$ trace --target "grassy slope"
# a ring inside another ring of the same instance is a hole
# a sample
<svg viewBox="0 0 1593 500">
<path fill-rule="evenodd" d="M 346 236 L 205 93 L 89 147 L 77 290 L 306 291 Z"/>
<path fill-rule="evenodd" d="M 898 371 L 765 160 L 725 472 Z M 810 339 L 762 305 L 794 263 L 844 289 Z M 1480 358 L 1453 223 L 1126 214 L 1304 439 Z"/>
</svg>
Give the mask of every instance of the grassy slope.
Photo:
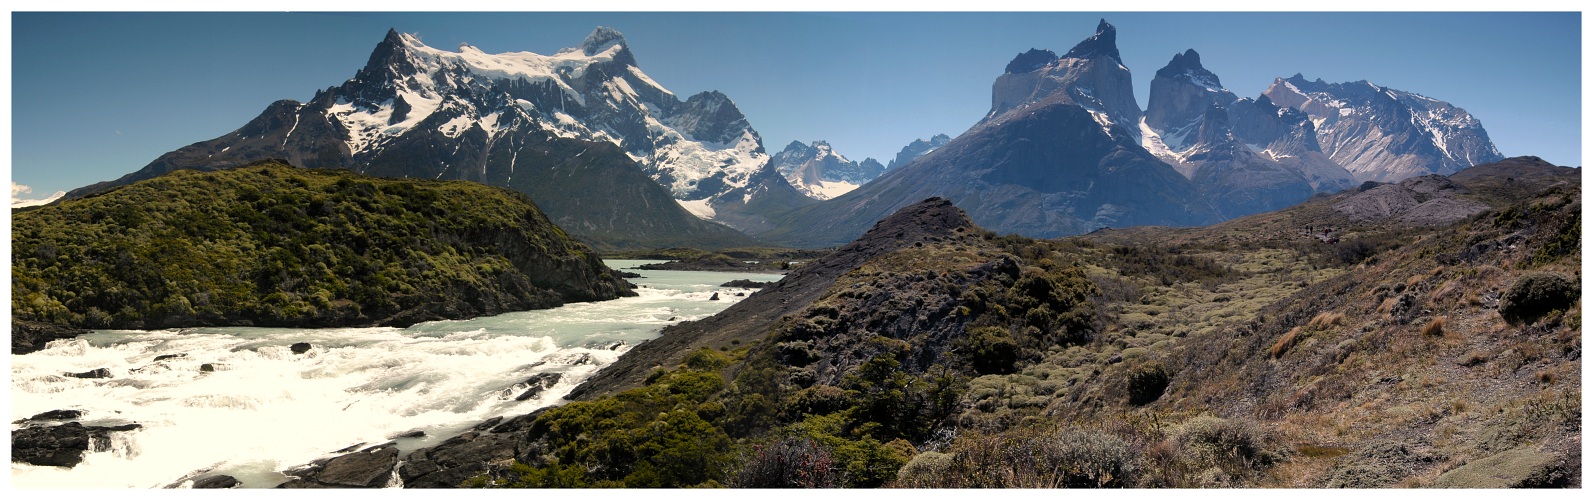
<svg viewBox="0 0 1593 500">
<path fill-rule="evenodd" d="M 1328 196 L 1291 209 L 1194 229 L 1132 228 L 1049 242 L 950 234 L 871 258 L 756 335 L 710 343 L 672 371 L 657 370 L 637 389 L 548 411 L 531 425 L 529 463 L 476 480 L 523 486 L 623 485 L 1069 486 L 1213 487 L 1256 486 L 1558 486 L 1580 484 L 1580 303 L 1525 324 L 1507 324 L 1498 312 L 1499 295 L 1528 272 L 1580 276 L 1580 192 L 1574 185 L 1475 182 L 1469 198 L 1496 202 L 1497 208 L 1451 226 L 1422 228 L 1379 222 L 1355 225 L 1334 213 Z M 599 451 L 638 447 L 606 439 L 587 447 L 571 430 L 624 420 L 658 429 L 666 417 L 692 420 L 693 428 L 713 437 L 706 448 L 684 449 L 657 442 L 618 456 Z M 705 475 L 658 475 L 659 466 L 685 456 L 711 466 Z M 1092 299 L 1033 301 L 1036 277 L 1050 290 L 1080 290 Z M 1303 232 L 1306 224 L 1339 226 L 1342 241 L 1330 246 Z"/>
<path fill-rule="evenodd" d="M 395 324 L 555 306 L 566 301 L 601 300 L 628 293 L 629 285 L 611 276 L 598 259 L 553 224 L 524 195 L 472 183 L 380 179 L 339 171 L 312 170 L 271 163 L 217 172 L 179 171 L 101 194 L 13 214 L 13 319 L 92 328 L 149 328 L 206 325 L 314 326 Z"/>
</svg>

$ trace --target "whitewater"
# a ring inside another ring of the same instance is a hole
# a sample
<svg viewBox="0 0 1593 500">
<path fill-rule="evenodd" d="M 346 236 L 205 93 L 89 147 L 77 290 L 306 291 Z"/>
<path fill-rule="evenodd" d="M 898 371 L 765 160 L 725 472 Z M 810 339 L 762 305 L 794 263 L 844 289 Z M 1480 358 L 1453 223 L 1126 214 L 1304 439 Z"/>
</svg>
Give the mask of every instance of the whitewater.
<svg viewBox="0 0 1593 500">
<path fill-rule="evenodd" d="M 53 409 L 81 410 L 83 425 L 141 424 L 139 429 L 113 434 L 106 451 L 89 452 L 74 469 L 13 463 L 12 487 L 125 488 L 185 487 L 201 477 L 226 473 L 252 488 L 270 488 L 288 479 L 278 471 L 330 456 L 339 449 L 396 442 L 402 453 L 438 443 L 492 417 L 519 415 L 562 402 L 571 389 L 639 343 L 655 337 L 664 326 L 714 315 L 753 291 L 718 286 L 732 280 L 777 281 L 778 275 L 722 272 L 638 271 L 638 296 L 466 320 L 429 322 L 406 328 L 201 328 L 153 331 L 97 331 L 72 340 L 56 341 L 37 353 L 11 357 L 11 415 L 13 423 Z M 532 375 L 558 372 L 561 380 L 535 397 L 517 402 Z M 65 374 L 108 368 L 111 379 L 80 379 Z M 632 269 L 646 261 L 607 261 L 614 269 Z M 312 347 L 297 355 L 289 347 L 304 341 Z"/>
</svg>

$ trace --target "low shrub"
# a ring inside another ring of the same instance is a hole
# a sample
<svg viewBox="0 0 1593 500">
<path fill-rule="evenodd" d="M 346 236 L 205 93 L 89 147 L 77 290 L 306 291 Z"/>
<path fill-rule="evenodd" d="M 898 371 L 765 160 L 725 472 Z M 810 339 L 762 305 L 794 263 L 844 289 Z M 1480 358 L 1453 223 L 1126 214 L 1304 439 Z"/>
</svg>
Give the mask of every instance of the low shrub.
<svg viewBox="0 0 1593 500">
<path fill-rule="evenodd" d="M 936 452 L 925 452 L 917 455 L 906 464 L 898 473 L 896 486 L 915 488 L 930 488 L 942 484 L 943 477 L 953 466 L 954 457 L 948 454 Z"/>
<path fill-rule="evenodd" d="M 1169 384 L 1170 377 L 1163 365 L 1156 361 L 1149 361 L 1131 368 L 1127 375 L 1127 389 L 1130 404 L 1143 405 L 1159 399 Z"/>
<path fill-rule="evenodd" d="M 789 437 L 772 443 L 755 445 L 749 450 L 742 453 L 741 465 L 730 479 L 729 486 L 743 488 L 827 488 L 839 486 L 841 482 L 835 461 L 829 449 L 816 441 L 808 438 Z"/>
<path fill-rule="evenodd" d="M 1580 295 L 1577 285 L 1571 280 L 1559 274 L 1539 272 L 1524 274 L 1510 286 L 1500 299 L 1498 311 L 1505 320 L 1513 324 L 1531 323 L 1546 315 L 1551 311 L 1568 309 Z"/>
</svg>

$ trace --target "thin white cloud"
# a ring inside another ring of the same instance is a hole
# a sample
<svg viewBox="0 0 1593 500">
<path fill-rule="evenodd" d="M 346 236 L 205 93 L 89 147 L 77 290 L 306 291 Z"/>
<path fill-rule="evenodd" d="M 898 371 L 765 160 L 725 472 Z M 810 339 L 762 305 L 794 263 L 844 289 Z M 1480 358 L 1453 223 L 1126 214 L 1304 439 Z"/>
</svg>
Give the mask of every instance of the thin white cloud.
<svg viewBox="0 0 1593 500">
<path fill-rule="evenodd" d="M 63 197 L 66 193 L 63 191 L 59 191 L 44 199 L 25 199 L 21 196 L 32 192 L 31 187 L 11 181 L 11 207 L 16 208 L 27 207 L 47 204 L 55 201 Z"/>
</svg>

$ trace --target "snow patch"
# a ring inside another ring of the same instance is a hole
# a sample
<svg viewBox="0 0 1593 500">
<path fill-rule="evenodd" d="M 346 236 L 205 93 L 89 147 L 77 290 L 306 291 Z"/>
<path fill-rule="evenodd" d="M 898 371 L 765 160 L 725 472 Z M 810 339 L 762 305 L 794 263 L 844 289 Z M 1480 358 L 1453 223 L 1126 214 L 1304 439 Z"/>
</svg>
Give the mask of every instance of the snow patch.
<svg viewBox="0 0 1593 500">
<path fill-rule="evenodd" d="M 465 131 L 469 129 L 474 122 L 468 115 L 460 115 L 446 122 L 438 127 L 438 131 L 450 138 L 457 138 Z"/>
<path fill-rule="evenodd" d="M 701 219 L 706 220 L 712 220 L 716 215 L 715 209 L 711 206 L 708 198 L 697 200 L 675 200 L 678 204 L 689 212 Z"/>
</svg>

